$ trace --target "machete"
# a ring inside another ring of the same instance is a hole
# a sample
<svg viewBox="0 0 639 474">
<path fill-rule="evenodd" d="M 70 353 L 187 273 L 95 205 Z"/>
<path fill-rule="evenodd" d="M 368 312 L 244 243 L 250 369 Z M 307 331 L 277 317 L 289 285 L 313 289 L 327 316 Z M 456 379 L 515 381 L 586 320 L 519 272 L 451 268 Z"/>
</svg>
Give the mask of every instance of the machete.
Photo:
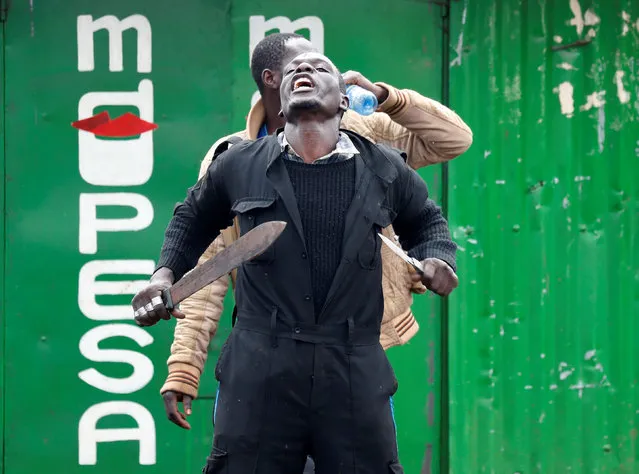
<svg viewBox="0 0 639 474">
<path fill-rule="evenodd" d="M 186 274 L 172 286 L 162 292 L 162 299 L 168 311 L 172 310 L 182 301 L 202 288 L 230 272 L 244 263 L 258 256 L 270 247 L 281 234 L 286 226 L 286 222 L 280 221 L 270 221 L 257 226 L 239 238 L 232 244 L 207 261 Z"/>
<path fill-rule="evenodd" d="M 413 267 L 420 275 L 424 276 L 424 269 L 422 263 L 416 259 L 407 255 L 402 248 L 395 244 L 389 239 L 380 233 L 377 234 L 387 246 L 397 255 L 402 259 Z"/>
</svg>

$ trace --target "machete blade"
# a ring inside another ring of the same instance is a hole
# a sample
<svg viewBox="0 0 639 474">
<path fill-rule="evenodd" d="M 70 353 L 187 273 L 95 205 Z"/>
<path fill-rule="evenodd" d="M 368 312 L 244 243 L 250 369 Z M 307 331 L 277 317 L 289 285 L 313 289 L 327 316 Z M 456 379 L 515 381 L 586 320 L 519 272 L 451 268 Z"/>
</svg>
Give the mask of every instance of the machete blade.
<svg viewBox="0 0 639 474">
<path fill-rule="evenodd" d="M 165 305 L 169 310 L 173 309 L 176 305 L 202 288 L 230 272 L 244 263 L 258 256 L 268 249 L 282 233 L 287 224 L 282 221 L 270 221 L 257 226 L 239 238 L 232 244 L 204 263 L 185 275 L 169 289 L 163 291 L 162 297 Z"/>
</svg>

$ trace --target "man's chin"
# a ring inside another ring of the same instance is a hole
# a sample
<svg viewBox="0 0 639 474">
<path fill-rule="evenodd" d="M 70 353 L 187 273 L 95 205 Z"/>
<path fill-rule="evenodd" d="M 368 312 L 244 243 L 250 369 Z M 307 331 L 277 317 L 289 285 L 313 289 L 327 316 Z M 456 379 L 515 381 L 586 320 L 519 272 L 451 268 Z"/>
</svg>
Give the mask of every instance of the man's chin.
<svg viewBox="0 0 639 474">
<path fill-rule="evenodd" d="M 302 111 L 310 111 L 319 110 L 321 107 L 321 103 L 317 99 L 311 98 L 306 99 L 302 98 L 298 98 L 290 103 L 289 106 L 290 111 L 294 113 Z"/>
</svg>

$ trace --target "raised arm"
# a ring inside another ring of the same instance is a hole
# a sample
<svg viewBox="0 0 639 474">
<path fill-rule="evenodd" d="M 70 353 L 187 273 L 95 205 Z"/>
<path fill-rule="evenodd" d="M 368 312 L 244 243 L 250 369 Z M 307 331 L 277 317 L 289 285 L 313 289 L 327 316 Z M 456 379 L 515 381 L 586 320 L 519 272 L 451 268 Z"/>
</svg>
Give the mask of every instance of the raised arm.
<svg viewBox="0 0 639 474">
<path fill-rule="evenodd" d="M 433 99 L 424 96 L 410 89 L 398 89 L 390 85 L 380 82 L 374 84 L 357 72 L 349 71 L 344 76 L 346 83 L 358 85 L 374 93 L 378 98 L 380 104 L 377 112 L 369 116 L 361 116 L 353 112 L 348 112 L 344 119 L 344 124 L 346 128 L 362 133 L 377 143 L 383 143 L 398 149 L 405 150 L 408 156 L 407 164 L 414 169 L 451 160 L 465 152 L 472 145 L 473 137 L 471 129 L 455 112 Z"/>
<path fill-rule="evenodd" d="M 231 205 L 225 183 L 224 175 L 227 156 L 221 155 L 209 168 L 207 172 L 187 193 L 186 199 L 175 208 L 174 214 L 167 228 L 157 268 L 148 286 L 142 290 L 133 298 L 132 305 L 135 312 L 136 323 L 141 326 L 153 325 L 161 319 L 170 319 L 170 315 L 161 299 L 161 292 L 170 286 L 195 266 L 200 256 L 221 230 L 229 226 L 232 221 L 230 209 Z M 183 318 L 184 314 L 175 310 L 171 313 L 176 317 Z"/>
</svg>

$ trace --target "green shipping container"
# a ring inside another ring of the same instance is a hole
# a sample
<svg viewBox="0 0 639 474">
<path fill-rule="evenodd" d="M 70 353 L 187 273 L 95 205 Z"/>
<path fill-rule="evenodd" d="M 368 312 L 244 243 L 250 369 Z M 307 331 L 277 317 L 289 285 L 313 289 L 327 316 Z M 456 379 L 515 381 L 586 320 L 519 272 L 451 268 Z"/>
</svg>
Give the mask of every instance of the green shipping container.
<svg viewBox="0 0 639 474">
<path fill-rule="evenodd" d="M 572 474 L 638 473 L 639 379 L 639 318 L 639 3 L 635 0 L 582 0 L 496 1 L 460 0 L 451 6 L 450 98 L 452 106 L 474 130 L 474 143 L 468 154 L 450 164 L 449 189 L 450 224 L 459 247 L 458 262 L 462 285 L 450 301 L 449 337 L 450 419 L 450 472 L 457 474 L 478 473 Z"/>
<path fill-rule="evenodd" d="M 199 472 L 212 443 L 211 415 L 216 386 L 211 368 L 230 329 L 229 311 L 210 349 L 210 358 L 191 420 L 194 429 L 186 433 L 166 420 L 159 391 L 164 379 L 174 323 L 164 323 L 146 330 L 133 325 L 129 301 L 152 271 L 172 209 L 197 178 L 200 161 L 215 139 L 242 128 L 255 88 L 249 69 L 250 48 L 269 32 L 298 30 L 334 59 L 339 68 L 358 70 L 373 80 L 380 80 L 439 98 L 442 71 L 440 6 L 408 0 L 393 3 L 359 0 L 347 3 L 330 1 L 280 2 L 201 0 L 25 1 L 3 3 L 2 55 L 4 166 L 4 255 L 2 315 L 3 325 L 3 472 L 9 474 L 53 473 Z M 401 387 L 395 401 L 401 456 L 407 472 L 439 470 L 439 320 L 435 297 L 419 297 L 415 307 L 422 329 L 409 346 L 393 349 L 390 353 Z M 112 119 L 131 111 L 159 128 L 129 139 L 105 139 L 71 127 L 72 122 L 106 111 Z M 437 200 L 440 176 L 435 168 L 423 171 Z M 376 37 L 383 23 L 384 39 Z"/>
</svg>

